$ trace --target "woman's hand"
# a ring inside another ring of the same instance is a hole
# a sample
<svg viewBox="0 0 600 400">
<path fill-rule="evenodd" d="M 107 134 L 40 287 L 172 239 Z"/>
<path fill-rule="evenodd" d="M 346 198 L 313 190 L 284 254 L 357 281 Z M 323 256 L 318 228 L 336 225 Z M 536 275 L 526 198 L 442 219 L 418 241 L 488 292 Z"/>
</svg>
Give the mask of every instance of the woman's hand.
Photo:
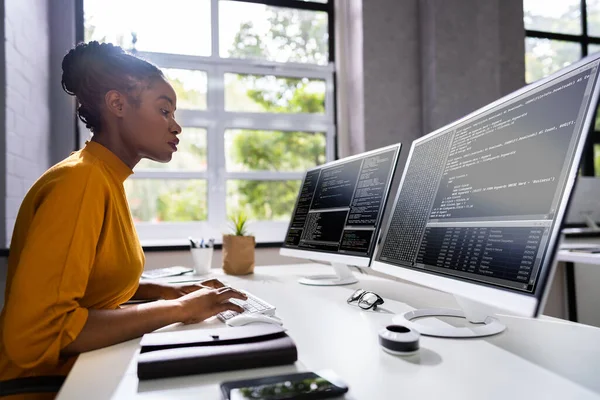
<svg viewBox="0 0 600 400">
<path fill-rule="evenodd" d="M 204 288 L 216 289 L 220 289 L 226 287 L 223 283 L 216 279 L 211 279 L 203 281 L 192 283 L 179 284 L 161 285 L 161 298 L 167 300 L 180 298 L 180 297 Z"/>
<path fill-rule="evenodd" d="M 191 292 L 180 297 L 176 300 L 171 300 L 178 303 L 181 312 L 180 317 L 180 322 L 187 324 L 197 323 L 224 311 L 230 310 L 242 313 L 244 309 L 228 300 L 234 298 L 242 300 L 248 299 L 243 293 L 239 292 L 232 288 L 222 286 L 216 289 L 205 286 L 203 287 L 198 287 Z"/>
</svg>

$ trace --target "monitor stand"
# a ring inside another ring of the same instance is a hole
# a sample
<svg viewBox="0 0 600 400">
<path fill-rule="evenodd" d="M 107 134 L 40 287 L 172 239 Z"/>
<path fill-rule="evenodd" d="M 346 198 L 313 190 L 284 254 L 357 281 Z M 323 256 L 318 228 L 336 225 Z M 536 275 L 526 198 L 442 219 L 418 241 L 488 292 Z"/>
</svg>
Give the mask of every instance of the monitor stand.
<svg viewBox="0 0 600 400">
<path fill-rule="evenodd" d="M 348 265 L 339 263 L 332 263 L 333 268 L 335 272 L 335 275 L 316 275 L 303 278 L 299 279 L 299 283 L 307 285 L 320 286 L 332 286 L 347 285 L 359 282 L 354 276 Z"/>
<path fill-rule="evenodd" d="M 458 296 L 454 296 L 462 310 L 441 308 L 419 309 L 395 316 L 392 321 L 399 325 L 404 325 L 413 329 L 424 335 L 429 336 L 451 338 L 470 338 L 490 336 L 503 332 L 507 327 L 495 318 L 490 316 L 494 314 L 494 310 L 480 303 Z M 473 327 L 455 327 L 448 324 L 444 326 L 436 324 L 436 326 L 423 324 L 415 321 L 417 319 L 427 317 L 435 317 L 437 316 L 459 317 L 466 318 L 469 322 L 480 325 Z"/>
</svg>

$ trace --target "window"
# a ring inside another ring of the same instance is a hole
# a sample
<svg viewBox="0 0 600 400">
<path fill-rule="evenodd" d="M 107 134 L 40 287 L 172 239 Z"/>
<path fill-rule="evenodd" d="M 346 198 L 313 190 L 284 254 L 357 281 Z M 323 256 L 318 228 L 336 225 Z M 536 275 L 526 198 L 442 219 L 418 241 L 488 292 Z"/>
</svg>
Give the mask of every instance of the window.
<svg viewBox="0 0 600 400">
<path fill-rule="evenodd" d="M 600 0 L 568 0 L 558 1 L 536 0 L 524 0 L 524 22 L 526 31 L 525 50 L 526 81 L 529 83 L 546 76 L 590 54 L 600 51 Z M 600 113 L 596 112 L 596 121 L 592 129 L 590 141 L 584 151 L 581 171 L 582 175 L 591 176 L 600 176 Z"/>
<path fill-rule="evenodd" d="M 184 240 L 189 236 L 220 237 L 228 228 L 227 215 L 239 210 L 246 211 L 251 221 L 250 230 L 260 242 L 282 242 L 284 237 L 304 170 L 333 159 L 335 131 L 334 119 L 333 42 L 333 1 L 321 0 L 304 1 L 292 0 L 172 0 L 167 4 L 154 0 L 79 0 L 83 2 L 82 40 L 111 41 L 159 66 L 178 94 L 177 122 L 183 127 L 179 149 L 168 165 L 142 159 L 124 185 L 141 241 Z M 90 137 L 87 132 L 79 134 L 83 142 Z M 79 124 L 80 133 L 86 128 Z"/>
</svg>

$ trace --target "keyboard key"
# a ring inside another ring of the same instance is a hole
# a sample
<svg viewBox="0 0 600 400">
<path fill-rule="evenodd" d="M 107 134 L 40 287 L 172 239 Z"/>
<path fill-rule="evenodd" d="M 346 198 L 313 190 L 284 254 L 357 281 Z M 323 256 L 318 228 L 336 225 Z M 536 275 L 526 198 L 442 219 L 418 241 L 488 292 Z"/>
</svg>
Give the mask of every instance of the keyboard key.
<svg viewBox="0 0 600 400">
<path fill-rule="evenodd" d="M 245 310 L 244 313 L 262 313 L 268 315 L 274 315 L 275 311 L 275 307 L 263 300 L 245 291 L 241 291 L 248 296 L 247 300 L 230 299 L 231 302 L 241 307 Z M 229 319 L 238 314 L 239 313 L 229 310 L 218 314 L 219 319 L 225 321 Z"/>
</svg>

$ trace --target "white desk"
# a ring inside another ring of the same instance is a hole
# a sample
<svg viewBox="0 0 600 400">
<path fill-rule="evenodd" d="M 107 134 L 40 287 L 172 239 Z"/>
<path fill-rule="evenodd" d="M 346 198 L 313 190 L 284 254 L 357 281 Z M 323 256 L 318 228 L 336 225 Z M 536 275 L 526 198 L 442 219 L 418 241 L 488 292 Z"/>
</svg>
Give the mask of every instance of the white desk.
<svg viewBox="0 0 600 400">
<path fill-rule="evenodd" d="M 585 264 L 600 265 L 600 253 L 589 253 L 575 252 L 568 250 L 560 250 L 557 255 L 556 259 L 560 262 L 583 263 Z"/>
<path fill-rule="evenodd" d="M 595 254 L 575 252 L 568 250 L 575 248 L 600 246 L 599 238 L 582 238 L 578 239 L 564 240 L 562 244 L 562 249 L 557 252 L 556 258 L 556 262 L 565 262 L 565 276 L 567 305 L 568 319 L 574 322 L 578 322 L 577 292 L 575 275 L 575 264 L 585 264 L 589 265 L 600 266 L 600 253 Z"/>
<path fill-rule="evenodd" d="M 600 329 L 549 318 L 535 320 L 511 317 L 501 318 L 508 328 L 506 332 L 488 339 L 458 340 L 422 337 L 420 355 L 409 358 L 396 357 L 383 352 L 378 345 L 377 332 L 390 323 L 394 314 L 412 309 L 407 303 L 414 307 L 437 306 L 456 306 L 452 296 L 409 284 L 356 273 L 360 283 L 343 287 L 310 287 L 295 283 L 298 277 L 325 271 L 325 267 L 309 264 L 270 267 L 257 267 L 254 275 L 243 277 L 222 277 L 230 284 L 250 291 L 277 306 L 277 314 L 283 319 L 289 334 L 297 344 L 299 361 L 293 366 L 230 372 L 139 382 L 136 375 L 136 361 L 139 339 L 81 355 L 58 395 L 58 399 L 185 399 L 220 399 L 218 385 L 220 381 L 300 370 L 332 369 L 351 386 L 347 399 L 528 399 L 600 399 Z M 385 303 L 377 313 L 346 304 L 346 298 L 358 287 L 375 291 L 385 299 Z M 206 329 L 223 325 L 217 319 L 192 326 L 172 326 L 164 329 Z M 444 323 L 430 318 L 429 323 Z"/>
</svg>

